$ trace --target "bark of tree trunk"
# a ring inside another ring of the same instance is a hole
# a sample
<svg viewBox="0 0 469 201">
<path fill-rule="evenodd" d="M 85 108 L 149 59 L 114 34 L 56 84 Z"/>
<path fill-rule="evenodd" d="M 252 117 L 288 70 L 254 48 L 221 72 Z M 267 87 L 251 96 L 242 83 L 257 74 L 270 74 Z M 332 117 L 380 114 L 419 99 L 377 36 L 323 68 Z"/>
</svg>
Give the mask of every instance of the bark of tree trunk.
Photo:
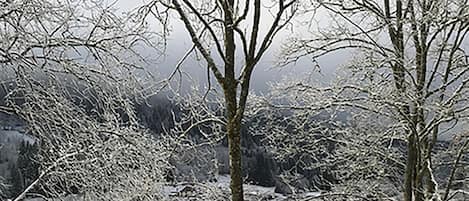
<svg viewBox="0 0 469 201">
<path fill-rule="evenodd" d="M 224 91 L 226 108 L 227 112 L 227 127 L 226 125 L 228 141 L 230 160 L 230 176 L 231 178 L 230 187 L 232 194 L 232 201 L 243 201 L 243 186 L 241 160 L 241 134 L 240 136 L 241 119 L 236 116 L 238 108 L 236 98 L 236 80 L 231 80 L 226 83 Z"/>
<path fill-rule="evenodd" d="M 404 189 L 404 201 L 413 201 L 413 186 L 415 172 L 416 162 L 417 158 L 416 153 L 417 150 L 415 146 L 415 138 L 414 133 L 411 133 L 408 138 L 407 151 L 408 149 L 407 157 L 405 174 Z"/>
<path fill-rule="evenodd" d="M 243 201 L 243 190 L 242 186 L 243 182 L 242 177 L 241 145 L 240 130 L 240 126 L 239 122 L 233 121 L 229 121 L 231 122 L 227 125 L 228 139 L 230 159 L 230 167 L 231 181 L 230 186 L 232 193 L 232 201 Z"/>
</svg>

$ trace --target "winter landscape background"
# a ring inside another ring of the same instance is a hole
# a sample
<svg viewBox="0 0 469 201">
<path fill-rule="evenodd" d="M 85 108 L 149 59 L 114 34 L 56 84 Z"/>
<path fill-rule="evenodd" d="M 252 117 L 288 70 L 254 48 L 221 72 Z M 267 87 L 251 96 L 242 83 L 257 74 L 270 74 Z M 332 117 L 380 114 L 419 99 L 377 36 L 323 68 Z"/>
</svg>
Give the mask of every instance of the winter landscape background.
<svg viewBox="0 0 469 201">
<path fill-rule="evenodd" d="M 56 200 L 234 200 L 373 200 L 436 201 L 469 200 L 469 2 L 465 0 L 346 0 L 342 1 L 278 0 L 207 0 L 199 1 L 177 0 L 120 1 L 97 0 L 0 0 L 0 170 L 0 200 L 29 201 Z"/>
</svg>

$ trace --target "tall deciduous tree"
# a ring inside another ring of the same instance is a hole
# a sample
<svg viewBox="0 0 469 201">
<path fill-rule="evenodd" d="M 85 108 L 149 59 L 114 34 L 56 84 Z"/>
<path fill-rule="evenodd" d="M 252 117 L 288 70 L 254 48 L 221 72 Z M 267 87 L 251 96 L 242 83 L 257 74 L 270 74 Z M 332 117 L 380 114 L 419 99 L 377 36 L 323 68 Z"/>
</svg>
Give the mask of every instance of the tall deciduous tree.
<svg viewBox="0 0 469 201">
<path fill-rule="evenodd" d="M 253 70 L 271 45 L 274 38 L 281 30 L 287 26 L 297 12 L 298 0 L 265 1 L 257 0 L 250 1 L 232 0 L 208 0 L 200 1 L 178 0 L 152 1 L 142 8 L 142 12 L 151 13 L 160 18 L 162 23 L 166 24 L 169 14 L 168 10 L 176 12 L 184 25 L 185 30 L 190 37 L 195 48 L 202 56 L 207 66 L 207 70 L 211 72 L 224 92 L 226 115 L 226 129 L 229 145 L 232 200 L 237 201 L 243 200 L 241 161 L 241 143 L 240 128 L 246 105 Z M 243 56 L 239 60 L 237 52 L 242 52 Z M 268 16 L 272 16 L 272 20 L 264 21 Z"/>
<path fill-rule="evenodd" d="M 367 96 L 349 100 L 348 106 L 371 110 L 371 106 L 356 104 L 365 99 L 383 107 L 376 112 L 390 111 L 397 127 L 404 130 L 400 133 L 406 135 L 407 147 L 407 156 L 404 179 L 403 195 L 406 201 L 416 200 L 441 199 L 438 193 L 438 186 L 434 178 L 434 164 L 435 143 L 449 130 L 455 125 L 461 124 L 468 115 L 469 64 L 468 59 L 469 8 L 467 0 L 425 0 L 421 1 L 407 0 L 384 1 L 369 0 L 359 1 L 353 0 L 343 1 L 320 1 L 322 8 L 332 16 L 331 27 L 317 31 L 313 39 L 298 38 L 292 41 L 292 46 L 288 48 L 286 61 L 296 60 L 299 56 L 306 55 L 317 57 L 343 49 L 352 49 L 361 51 L 361 56 L 357 57 L 351 68 L 360 79 L 361 86 L 349 85 L 345 87 L 343 92 L 354 93 Z M 381 85 L 383 90 L 376 91 Z M 441 197 L 446 200 L 448 195 Z"/>
</svg>

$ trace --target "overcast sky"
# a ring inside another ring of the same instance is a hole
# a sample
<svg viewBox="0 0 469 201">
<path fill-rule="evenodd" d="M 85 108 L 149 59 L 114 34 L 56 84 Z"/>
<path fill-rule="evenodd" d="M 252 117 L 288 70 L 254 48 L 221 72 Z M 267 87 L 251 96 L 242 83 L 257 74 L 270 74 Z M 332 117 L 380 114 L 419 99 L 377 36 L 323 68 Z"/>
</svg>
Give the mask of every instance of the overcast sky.
<svg viewBox="0 0 469 201">
<path fill-rule="evenodd" d="M 345 52 L 340 52 L 320 58 L 318 62 L 321 67 L 321 73 L 312 73 L 315 66 L 311 59 L 307 57 L 300 60 L 296 64 L 281 68 L 276 68 L 274 64 L 280 52 L 280 48 L 283 43 L 292 33 L 287 30 L 275 38 L 272 46 L 256 67 L 253 73 L 251 88 L 257 91 L 265 91 L 268 87 L 268 83 L 278 81 L 285 77 L 303 76 L 311 73 L 314 78 L 323 82 L 326 82 L 333 78 L 337 68 L 348 60 L 350 56 Z M 192 46 L 189 36 L 179 19 L 173 19 L 172 25 L 173 31 L 169 38 L 166 54 L 158 63 L 151 67 L 164 75 L 169 73 L 183 56 Z M 196 78 L 202 83 L 206 83 L 206 66 L 199 62 L 193 57 L 184 62 L 183 69 L 188 72 Z M 134 9 L 139 5 L 149 1 L 139 0 L 119 0 L 115 6 L 125 11 Z M 261 19 L 261 30 L 267 30 L 270 25 L 271 17 L 265 14 Z M 315 17 L 324 18 L 327 16 L 319 14 Z M 294 33 L 304 35 L 309 33 L 299 33 Z"/>
</svg>

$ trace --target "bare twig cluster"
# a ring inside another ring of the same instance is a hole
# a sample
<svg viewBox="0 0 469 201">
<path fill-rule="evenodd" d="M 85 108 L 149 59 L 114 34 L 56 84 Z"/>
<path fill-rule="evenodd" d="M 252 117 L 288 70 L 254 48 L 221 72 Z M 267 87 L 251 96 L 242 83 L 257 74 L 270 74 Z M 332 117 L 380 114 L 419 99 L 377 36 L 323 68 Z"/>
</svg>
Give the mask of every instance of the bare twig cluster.
<svg viewBox="0 0 469 201">
<path fill-rule="evenodd" d="M 140 16 L 131 13 L 119 15 L 113 6 L 106 1 L 51 1 L 19 0 L 1 2 L 0 60 L 2 75 L 2 86 L 7 93 L 1 111 L 15 114 L 21 117 L 26 124 L 26 132 L 35 137 L 40 147 L 39 155 L 40 175 L 14 200 L 21 200 L 32 192 L 48 197 L 61 197 L 70 194 L 77 194 L 83 196 L 85 200 L 153 200 L 161 198 L 161 190 L 159 185 L 167 168 L 168 150 L 167 144 L 157 143 L 146 129 L 141 127 L 135 114 L 135 104 L 143 98 L 144 92 L 155 83 L 148 84 L 143 81 L 153 77 L 142 68 L 145 58 L 139 48 L 158 48 L 157 35 L 148 31 L 147 25 L 141 22 Z"/>
<path fill-rule="evenodd" d="M 286 56 L 281 63 L 295 62 L 300 57 L 308 55 L 315 58 L 343 50 L 354 51 L 355 55 L 345 70 L 348 75 L 336 82 L 332 89 L 321 89 L 321 87 L 305 87 L 301 84 L 290 86 L 301 92 L 311 90 L 322 91 L 335 89 L 337 96 L 326 95 L 322 107 L 326 107 L 334 106 L 352 108 L 352 119 L 357 118 L 356 114 L 363 113 L 368 122 L 377 122 L 364 128 L 360 144 L 374 139 L 372 132 L 382 136 L 374 143 L 364 144 L 371 149 L 377 144 L 401 140 L 405 142 L 406 152 L 404 182 L 403 190 L 404 200 L 448 200 L 446 193 L 449 189 L 438 184 L 435 173 L 438 164 L 434 162 L 439 141 L 447 141 L 450 136 L 458 135 L 458 127 L 467 126 L 468 110 L 467 104 L 469 71 L 468 64 L 467 35 L 469 31 L 467 1 L 452 0 L 446 1 L 356 1 L 320 1 L 320 9 L 331 16 L 330 25 L 326 27 L 316 24 L 310 26 L 318 29 L 311 33 L 312 38 L 293 38 L 285 48 Z M 293 102 L 294 107 L 316 110 L 322 106 L 311 107 L 309 103 Z M 385 130 L 369 132 L 378 124 Z M 360 135 L 349 133 L 351 139 Z M 352 147 L 344 152 L 352 152 Z"/>
</svg>

